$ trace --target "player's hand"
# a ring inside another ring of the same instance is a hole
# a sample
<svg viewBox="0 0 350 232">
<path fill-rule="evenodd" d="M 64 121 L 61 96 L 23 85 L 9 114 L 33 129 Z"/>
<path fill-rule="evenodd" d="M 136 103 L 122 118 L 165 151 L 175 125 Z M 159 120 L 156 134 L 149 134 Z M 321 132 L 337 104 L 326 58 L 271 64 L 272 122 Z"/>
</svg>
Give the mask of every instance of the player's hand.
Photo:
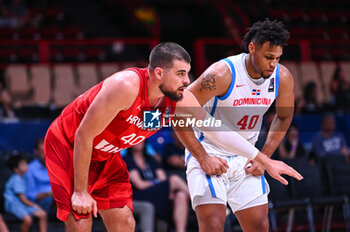
<svg viewBox="0 0 350 232">
<path fill-rule="evenodd" d="M 294 169 L 288 165 L 281 161 L 271 159 L 269 164 L 266 168 L 266 170 L 269 174 L 270 176 L 279 181 L 283 184 L 286 185 L 288 184 L 288 181 L 280 175 L 284 174 L 288 175 L 295 178 L 295 179 L 299 180 L 303 179 L 303 178 L 300 173 L 299 173 Z"/>
<path fill-rule="evenodd" d="M 71 199 L 72 207 L 73 210 L 79 214 L 88 214 L 92 213 L 94 217 L 97 217 L 97 206 L 96 201 L 92 198 L 88 192 L 74 192 Z"/>
<path fill-rule="evenodd" d="M 200 165 L 203 171 L 209 175 L 220 175 L 227 172 L 227 168 L 229 168 L 229 167 L 226 161 L 218 157 L 212 156 L 208 156 L 201 161 L 203 162 L 200 162 Z"/>
<path fill-rule="evenodd" d="M 253 160 L 248 160 L 245 165 L 244 168 L 247 174 L 251 174 L 255 176 L 260 176 L 264 174 L 265 170 L 259 163 Z"/>
</svg>

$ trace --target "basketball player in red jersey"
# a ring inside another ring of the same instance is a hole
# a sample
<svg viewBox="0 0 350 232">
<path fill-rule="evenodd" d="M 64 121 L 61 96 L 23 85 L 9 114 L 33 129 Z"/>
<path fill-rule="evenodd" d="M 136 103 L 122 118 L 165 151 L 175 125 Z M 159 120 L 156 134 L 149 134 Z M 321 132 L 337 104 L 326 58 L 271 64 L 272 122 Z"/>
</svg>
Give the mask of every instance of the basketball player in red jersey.
<svg viewBox="0 0 350 232">
<path fill-rule="evenodd" d="M 200 106 L 193 95 L 185 89 L 189 82 L 188 73 L 190 69 L 190 57 L 186 51 L 176 43 L 166 42 L 158 45 L 151 51 L 148 69 L 131 68 L 116 73 L 109 77 L 80 96 L 64 109 L 59 117 L 52 123 L 45 137 L 45 156 L 53 193 L 57 206 L 57 217 L 65 223 L 66 231 L 90 231 L 92 226 L 91 214 L 96 217 L 99 211 L 108 231 L 134 231 L 135 223 L 132 214 L 132 189 L 129 182 L 127 169 L 119 153 L 123 149 L 138 144 L 157 131 L 143 128 L 142 123 L 144 110 L 151 110 L 162 115 L 166 113 L 190 113 L 199 119 L 203 119 L 210 116 L 203 111 L 199 110 L 192 112 L 193 106 Z M 275 178 L 282 182 L 286 183 L 281 174 L 290 175 L 298 179 L 303 178 L 295 170 L 279 161 L 273 161 L 259 151 L 248 142 L 236 133 L 222 133 L 208 129 L 205 133 L 209 137 L 219 141 L 222 146 L 257 161 Z M 219 174 L 226 172 L 224 161 L 214 157 L 208 163 L 209 168 Z M 175 111 L 175 105 L 185 107 L 187 112 Z"/>
</svg>

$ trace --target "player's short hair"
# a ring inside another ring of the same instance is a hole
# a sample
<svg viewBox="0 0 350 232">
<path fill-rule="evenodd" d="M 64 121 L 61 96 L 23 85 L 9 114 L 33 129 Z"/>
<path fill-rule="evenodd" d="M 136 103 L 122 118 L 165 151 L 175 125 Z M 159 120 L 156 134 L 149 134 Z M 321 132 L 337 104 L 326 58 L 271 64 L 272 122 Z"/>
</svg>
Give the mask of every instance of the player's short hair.
<svg viewBox="0 0 350 232">
<path fill-rule="evenodd" d="M 12 171 L 16 168 L 18 168 L 19 164 L 22 160 L 25 160 L 24 156 L 20 153 L 15 153 L 17 154 L 13 154 L 8 158 L 7 163 L 8 168 L 12 170 Z"/>
<path fill-rule="evenodd" d="M 254 42 L 258 44 L 259 45 L 261 45 L 266 42 L 270 42 L 270 46 L 274 46 L 276 45 L 281 46 L 285 46 L 290 34 L 286 29 L 281 21 L 274 20 L 272 21 L 268 18 L 267 18 L 263 21 L 259 21 L 255 23 L 250 27 L 248 31 L 244 37 L 243 42 L 246 46 L 247 51 L 250 42 Z"/>
<path fill-rule="evenodd" d="M 187 51 L 182 47 L 176 43 L 172 42 L 162 42 L 152 49 L 152 50 L 149 57 L 149 65 L 148 67 L 150 71 L 152 71 L 157 67 L 162 67 L 160 68 L 168 69 L 173 67 L 173 61 L 176 60 L 180 60 L 189 63 L 191 62 L 191 58 Z"/>
</svg>

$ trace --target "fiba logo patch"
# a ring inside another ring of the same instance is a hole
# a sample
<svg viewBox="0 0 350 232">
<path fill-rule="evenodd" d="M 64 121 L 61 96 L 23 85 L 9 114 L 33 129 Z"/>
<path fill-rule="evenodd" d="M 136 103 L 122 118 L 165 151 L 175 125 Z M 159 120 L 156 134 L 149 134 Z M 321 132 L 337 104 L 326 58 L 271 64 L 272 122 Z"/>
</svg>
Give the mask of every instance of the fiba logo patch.
<svg viewBox="0 0 350 232">
<path fill-rule="evenodd" d="M 275 86 L 274 82 L 274 78 L 273 77 L 270 81 L 269 87 L 268 88 L 268 92 L 274 92 L 274 86 Z"/>
<path fill-rule="evenodd" d="M 157 111 L 144 111 L 143 114 L 143 128 L 161 128 L 161 111 L 160 113 L 158 108 Z"/>
</svg>

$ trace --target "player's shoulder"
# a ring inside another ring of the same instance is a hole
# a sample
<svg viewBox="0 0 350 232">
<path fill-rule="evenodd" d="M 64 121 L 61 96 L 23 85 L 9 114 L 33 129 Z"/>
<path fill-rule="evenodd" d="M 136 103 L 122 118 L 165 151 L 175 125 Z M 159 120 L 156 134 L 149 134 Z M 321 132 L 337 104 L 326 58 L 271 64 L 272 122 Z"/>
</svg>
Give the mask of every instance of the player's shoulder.
<svg viewBox="0 0 350 232">
<path fill-rule="evenodd" d="M 292 75 L 288 69 L 284 66 L 280 64 L 280 69 L 279 88 L 286 92 L 294 91 L 294 79 Z"/>
<path fill-rule="evenodd" d="M 209 68 L 204 72 L 204 76 L 206 76 L 211 75 L 216 77 L 216 81 L 224 81 L 228 78 L 230 82 L 231 80 L 232 74 L 230 69 L 229 67 L 224 60 L 220 60 L 209 66 Z"/>
<path fill-rule="evenodd" d="M 129 70 L 125 70 L 118 72 L 109 77 L 106 84 L 110 85 L 125 93 L 133 94 L 137 94 L 139 91 L 140 83 L 141 81 L 139 76 L 136 72 Z"/>
<path fill-rule="evenodd" d="M 293 77 L 291 73 L 284 65 L 280 64 L 279 63 L 280 67 L 280 81 L 285 82 L 283 81 L 287 82 L 291 82 L 290 81 L 294 82 L 294 81 Z"/>
<path fill-rule="evenodd" d="M 279 64 L 280 66 L 280 77 L 285 78 L 293 78 L 291 73 L 288 69 L 288 68 L 281 64 Z"/>
</svg>

